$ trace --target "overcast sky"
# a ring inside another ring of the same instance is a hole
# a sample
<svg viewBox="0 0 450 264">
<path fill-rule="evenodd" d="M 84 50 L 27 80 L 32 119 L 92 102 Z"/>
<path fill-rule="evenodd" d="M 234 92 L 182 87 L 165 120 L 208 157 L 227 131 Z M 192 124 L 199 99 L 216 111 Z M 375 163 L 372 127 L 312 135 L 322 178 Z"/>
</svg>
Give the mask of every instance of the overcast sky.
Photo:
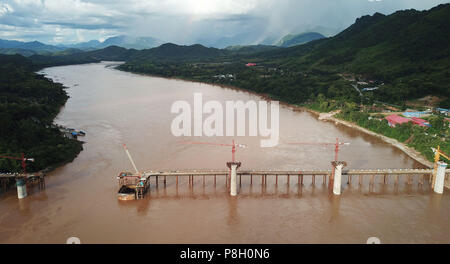
<svg viewBox="0 0 450 264">
<path fill-rule="evenodd" d="M 244 44 L 253 44 L 278 38 L 286 34 L 315 30 L 327 35 L 336 33 L 352 24 L 357 17 L 377 12 L 389 14 L 398 10 L 412 8 L 422 10 L 450 1 L 428 0 L 129 0 L 125 1 L 89 0 L 0 0 L 0 38 L 26 41 L 37 40 L 51 44 L 80 42 L 96 39 L 101 41 L 108 37 L 121 34 L 136 36 L 151 36 L 169 42 L 181 44 L 191 44 L 196 42 L 209 43 L 220 41 L 240 41 Z"/>
</svg>

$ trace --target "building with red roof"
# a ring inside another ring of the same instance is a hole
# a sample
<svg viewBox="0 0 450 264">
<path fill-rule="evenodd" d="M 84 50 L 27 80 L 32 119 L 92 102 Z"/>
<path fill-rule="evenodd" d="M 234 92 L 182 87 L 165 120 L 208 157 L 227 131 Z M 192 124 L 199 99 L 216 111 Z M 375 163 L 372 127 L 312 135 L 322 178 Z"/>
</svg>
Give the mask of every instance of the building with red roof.
<svg viewBox="0 0 450 264">
<path fill-rule="evenodd" d="M 429 122 L 423 119 L 416 117 L 412 117 L 411 119 L 413 123 L 423 127 L 426 126 L 430 126 Z"/>
<path fill-rule="evenodd" d="M 251 67 L 256 66 L 256 63 L 247 63 L 246 65 L 247 67 Z"/>
<path fill-rule="evenodd" d="M 390 115 L 385 118 L 388 122 L 389 126 L 394 127 L 398 124 L 401 124 L 410 122 L 413 120 L 406 118 L 402 117 L 395 114 L 391 115 Z"/>
</svg>

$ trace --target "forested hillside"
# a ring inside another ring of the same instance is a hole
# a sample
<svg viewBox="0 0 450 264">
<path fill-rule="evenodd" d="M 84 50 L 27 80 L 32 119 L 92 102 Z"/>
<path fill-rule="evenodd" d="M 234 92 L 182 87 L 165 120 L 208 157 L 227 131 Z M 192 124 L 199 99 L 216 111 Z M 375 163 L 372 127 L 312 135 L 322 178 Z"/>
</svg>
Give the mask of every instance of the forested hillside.
<svg viewBox="0 0 450 264">
<path fill-rule="evenodd" d="M 363 80 L 371 80 L 380 88 L 369 95 L 372 99 L 398 103 L 431 94 L 446 98 L 450 97 L 450 4 L 445 4 L 426 11 L 406 10 L 387 16 L 378 13 L 357 19 L 353 25 L 334 37 L 315 41 L 299 46 L 247 54 L 217 54 L 213 61 L 210 56 L 191 56 L 192 60 L 167 63 L 167 57 L 145 56 L 146 50 L 139 56 L 131 56 L 127 64 L 120 66 L 123 70 L 228 84 L 232 84 L 239 87 L 269 94 L 289 102 L 300 103 L 321 94 L 329 98 L 356 101 L 360 100 L 357 92 L 338 74 L 349 74 L 357 76 Z M 235 75 L 233 79 L 218 79 L 213 76 L 229 73 Z M 247 62 L 257 63 L 257 67 L 244 67 Z"/>
<path fill-rule="evenodd" d="M 306 32 L 308 33 L 296 34 L 291 34 L 287 35 L 280 40 L 276 45 L 282 47 L 290 47 L 299 45 L 307 43 L 311 41 L 312 41 L 325 38 L 326 37 L 321 34 L 316 32 Z"/>
<path fill-rule="evenodd" d="M 21 151 L 37 159 L 31 168 L 35 170 L 74 158 L 81 148 L 81 143 L 63 138 L 58 130 L 50 127 L 51 121 L 68 98 L 62 86 L 32 72 L 38 69 L 49 66 L 94 62 L 103 60 L 126 61 L 119 69 L 128 71 L 214 83 L 231 85 L 261 93 L 286 102 L 295 104 L 316 103 L 327 104 L 326 109 L 347 107 L 363 101 L 368 105 L 377 100 L 403 105 L 406 100 L 418 98 L 428 95 L 435 95 L 442 99 L 441 106 L 448 106 L 450 95 L 450 4 L 444 4 L 426 11 L 404 10 L 387 16 L 379 13 L 357 19 L 353 25 L 334 37 L 316 40 L 302 45 L 286 48 L 263 46 L 230 47 L 226 49 L 207 48 L 201 45 L 181 46 L 169 43 L 152 49 L 138 50 L 111 46 L 104 49 L 85 52 L 74 50 L 54 56 L 33 55 L 28 58 L 4 55 L 0 57 L 0 121 L 3 125 L 0 129 L 0 154 L 18 155 Z M 377 87 L 363 96 L 351 85 L 357 82 Z M 0 170 L 19 170 L 19 164 L 10 160 L 0 160 Z"/>
<path fill-rule="evenodd" d="M 65 138 L 57 128 L 51 128 L 52 121 L 66 101 L 68 97 L 61 84 L 57 84 L 46 78 L 33 72 L 35 66 L 26 58 L 19 55 L 10 56 L 6 55 L 0 55 L 0 124 L 0 155 L 14 156 L 19 157 L 22 152 L 27 157 L 35 158 L 35 162 L 29 162 L 28 171 L 40 170 L 56 164 L 73 160 L 82 148 L 81 142 Z M 0 172 L 21 172 L 20 162 L 15 160 L 0 159 Z"/>
</svg>

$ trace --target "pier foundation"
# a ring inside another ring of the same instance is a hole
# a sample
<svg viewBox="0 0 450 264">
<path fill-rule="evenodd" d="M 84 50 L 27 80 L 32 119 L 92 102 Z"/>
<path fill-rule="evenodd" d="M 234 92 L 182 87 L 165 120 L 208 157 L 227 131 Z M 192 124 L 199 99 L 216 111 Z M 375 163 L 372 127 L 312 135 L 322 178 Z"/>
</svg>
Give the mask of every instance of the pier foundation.
<svg viewBox="0 0 450 264">
<path fill-rule="evenodd" d="M 437 162 L 437 171 L 434 186 L 434 192 L 441 194 L 443 193 L 445 178 L 445 176 L 447 164 L 443 162 Z"/>
<path fill-rule="evenodd" d="M 18 197 L 19 199 L 23 199 L 23 198 L 27 197 L 27 191 L 26 180 L 21 178 L 18 178 L 16 181 L 17 191 Z"/>
<path fill-rule="evenodd" d="M 241 165 L 241 163 L 239 162 L 229 162 L 228 161 L 227 166 L 230 170 L 230 195 L 232 196 L 236 196 L 237 194 L 237 170 Z"/>
<path fill-rule="evenodd" d="M 342 170 L 345 165 L 346 167 L 346 163 L 345 162 L 333 161 L 332 163 L 334 170 L 333 189 L 333 193 L 336 195 L 340 195 L 341 193 Z"/>
</svg>

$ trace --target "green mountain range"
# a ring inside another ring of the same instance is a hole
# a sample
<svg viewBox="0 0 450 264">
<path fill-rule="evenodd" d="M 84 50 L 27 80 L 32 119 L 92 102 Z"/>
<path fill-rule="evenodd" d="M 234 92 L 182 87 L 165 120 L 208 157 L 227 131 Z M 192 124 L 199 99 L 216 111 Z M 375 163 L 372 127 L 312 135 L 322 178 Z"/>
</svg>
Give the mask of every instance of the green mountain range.
<svg viewBox="0 0 450 264">
<path fill-rule="evenodd" d="M 236 75 L 233 85 L 268 94 L 291 102 L 300 103 L 320 94 L 330 98 L 342 98 L 348 100 L 359 101 L 359 95 L 351 85 L 338 74 L 346 74 L 356 76 L 362 80 L 371 80 L 379 86 L 378 90 L 368 93 L 376 100 L 399 102 L 432 94 L 449 98 L 450 66 L 450 4 L 443 4 L 426 11 L 406 10 L 397 12 L 387 16 L 379 13 L 358 18 L 355 23 L 334 37 L 318 39 L 304 44 L 286 48 L 260 45 L 250 46 L 235 46 L 224 49 L 208 48 L 201 45 L 182 46 L 168 43 L 155 48 L 141 50 L 129 49 L 113 46 L 103 49 L 86 52 L 71 52 L 65 55 L 57 56 L 32 55 L 30 58 L 37 67 L 109 60 L 126 61 L 119 69 L 208 82 L 226 82 L 231 80 L 217 80 L 212 77 L 224 73 L 232 73 Z M 249 62 L 257 63 L 257 67 L 244 67 Z M 285 38 L 284 44 L 296 38 Z"/>
<path fill-rule="evenodd" d="M 116 46 L 131 49 L 147 49 L 159 46 L 165 42 L 151 37 L 134 37 L 123 35 L 111 37 L 102 42 L 95 40 L 80 43 L 72 44 L 50 45 L 42 43 L 38 41 L 26 42 L 11 40 L 6 40 L 0 39 L 0 54 L 4 54 L 8 55 L 19 54 L 24 56 L 41 55 L 53 56 L 64 55 L 106 48 L 110 46 Z"/>
<path fill-rule="evenodd" d="M 316 32 L 306 32 L 308 33 L 294 34 L 289 34 L 282 38 L 276 45 L 276 46 L 285 47 L 290 47 L 307 43 L 316 40 L 325 38 L 326 37 L 321 34 Z"/>
<path fill-rule="evenodd" d="M 8 55 L 19 54 L 25 56 L 30 56 L 35 54 L 48 55 L 52 54 L 52 53 L 64 50 L 64 48 L 54 46 L 45 44 L 38 41 L 26 42 L 17 41 L 13 40 L 6 40 L 0 39 L 0 54 L 4 54 Z"/>
<path fill-rule="evenodd" d="M 37 170 L 74 158 L 81 149 L 80 143 L 63 137 L 59 131 L 51 126 L 51 122 L 68 97 L 62 86 L 34 73 L 38 69 L 50 66 L 96 62 L 103 60 L 126 61 L 118 68 L 126 71 L 151 74 L 234 86 L 264 94 L 289 103 L 300 104 L 307 102 L 342 105 L 344 109 L 350 109 L 362 100 L 360 94 L 353 86 L 358 80 L 361 86 L 378 88 L 364 94 L 369 103 L 379 101 L 402 104 L 407 100 L 433 95 L 443 98 L 442 107 L 450 108 L 450 4 L 443 4 L 426 11 L 406 10 L 387 15 L 377 13 L 357 19 L 354 24 L 333 37 L 317 39 L 303 44 L 285 48 L 261 45 L 229 47 L 225 49 L 210 48 L 200 45 L 181 46 L 169 43 L 153 48 L 140 50 L 113 46 L 91 51 L 83 51 L 76 48 L 54 49 L 41 43 L 31 42 L 25 45 L 15 42 L 0 42 L 5 52 L 17 51 L 26 52 L 32 46 L 42 54 L 10 55 L 0 55 L 0 121 L 3 125 L 0 129 L 0 153 L 13 155 L 23 151 L 40 161 L 31 165 L 30 170 Z M 429 137 L 417 136 L 412 144 L 429 158 L 433 155 L 428 149 L 443 142 L 432 137 L 431 131 Z M 0 171 L 20 171 L 20 165 L 9 161 L 0 161 Z M 356 110 L 349 113 L 349 121 L 368 121 L 367 116 Z M 296 38 L 286 38 L 284 44 Z M 230 75 L 234 77 L 217 78 Z M 401 136 L 412 134 L 404 132 Z"/>
<path fill-rule="evenodd" d="M 110 46 L 106 48 L 92 51 L 66 54 L 61 56 L 50 56 L 34 55 L 29 58 L 36 64 L 34 65 L 41 65 L 43 67 L 55 65 L 61 65 L 79 63 L 98 62 L 102 60 L 117 61 L 164 61 L 171 62 L 209 60 L 213 60 L 230 56 L 236 52 L 214 48 L 208 48 L 198 44 L 189 46 L 183 46 L 170 43 L 166 43 L 156 48 L 142 50 L 128 49 L 116 46 Z"/>
<path fill-rule="evenodd" d="M 275 49 L 280 49 L 280 47 L 272 45 L 264 45 L 258 44 L 260 45 L 244 45 L 230 46 L 224 49 L 226 50 L 235 52 L 237 54 L 248 54 L 266 51 L 277 50 Z"/>
<path fill-rule="evenodd" d="M 168 65 L 165 61 L 168 57 L 154 58 L 142 56 L 129 58 L 128 63 L 122 65 L 121 69 L 210 82 L 218 82 L 210 76 L 225 73 L 232 73 L 238 76 L 232 85 L 272 95 L 291 102 L 299 103 L 321 93 L 330 98 L 342 97 L 348 100 L 359 101 L 359 94 L 338 74 L 349 74 L 357 76 L 362 80 L 371 80 L 379 85 L 379 89 L 371 93 L 374 100 L 382 100 L 392 102 L 399 102 L 432 94 L 450 98 L 450 4 L 444 4 L 425 11 L 411 10 L 399 11 L 388 16 L 377 13 L 371 16 L 364 16 L 356 20 L 354 24 L 336 36 L 317 40 L 301 45 L 288 48 L 267 50 L 254 53 L 238 54 L 232 50 L 226 50 L 215 55 L 197 52 L 188 62 L 203 62 L 212 60 L 215 64 L 190 69 L 188 65 L 181 63 Z M 259 66 L 250 68 L 243 66 L 248 62 L 255 62 Z M 159 48 L 142 52 L 155 53 Z"/>
<path fill-rule="evenodd" d="M 388 16 L 377 13 L 372 16 L 365 16 L 358 19 L 353 25 L 334 37 L 313 43 L 308 47 L 291 50 L 294 54 L 303 54 L 298 57 L 292 56 L 283 62 L 294 67 L 301 66 L 333 72 L 340 72 L 360 74 L 369 79 L 379 80 L 387 84 L 377 92 L 388 98 L 392 97 L 398 100 L 418 97 L 429 94 L 440 94 L 449 96 L 450 58 L 450 4 L 438 6 L 428 11 L 404 10 Z"/>
</svg>

